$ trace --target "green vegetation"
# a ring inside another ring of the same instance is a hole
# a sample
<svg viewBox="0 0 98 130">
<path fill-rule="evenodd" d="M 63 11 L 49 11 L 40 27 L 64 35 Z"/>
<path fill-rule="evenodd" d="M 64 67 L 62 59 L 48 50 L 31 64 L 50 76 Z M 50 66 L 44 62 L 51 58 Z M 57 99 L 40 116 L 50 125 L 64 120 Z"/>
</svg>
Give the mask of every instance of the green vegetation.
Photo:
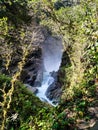
<svg viewBox="0 0 98 130">
<path fill-rule="evenodd" d="M 39 1 L 41 0 L 0 0 L 0 6 L 1 10 L 0 11 L 0 126 L 1 130 L 79 130 L 79 121 L 81 122 L 83 120 L 86 122 L 90 122 L 90 120 L 97 117 L 90 115 L 92 114 L 88 111 L 90 107 L 98 107 L 98 0 L 81 0 L 80 3 L 70 7 L 66 6 L 58 5 L 59 8 L 56 8 L 57 5 L 56 0 L 50 0 L 52 1 L 45 0 Z M 35 41 L 35 39 L 29 39 L 26 37 L 31 36 L 30 31 L 27 29 L 32 27 L 30 26 L 43 26 L 48 28 L 53 36 L 58 35 L 62 36 L 63 43 L 64 47 L 64 53 L 63 57 L 62 64 L 60 71 L 59 81 L 62 87 L 63 92 L 61 98 L 60 103 L 56 108 L 52 107 L 46 103 L 42 102 L 30 92 L 27 89 L 20 80 L 22 70 L 24 66 L 30 52 L 32 41 Z M 14 66 L 18 68 L 13 72 L 11 67 Z M 91 129 L 89 125 L 87 129 Z M 17 62 L 14 61 L 17 59 Z"/>
<path fill-rule="evenodd" d="M 8 93 L 11 88 L 11 78 L 9 78 L 4 75 L 0 75 L 0 79 L 1 89 L 4 90 L 4 94 L 3 95 L 3 91 L 0 92 L 3 96 L 7 96 L 6 97 L 5 106 L 1 106 L 4 107 L 0 109 L 0 113 L 5 110 L 6 111 L 7 110 L 6 121 L 5 128 L 5 129 L 9 130 L 16 129 L 22 130 L 31 129 L 37 130 L 36 129 L 42 130 L 49 129 L 49 127 L 51 124 L 51 120 L 50 120 L 53 116 L 54 115 L 53 108 L 52 108 L 46 104 L 43 103 L 36 97 L 30 92 L 27 90 L 25 86 L 24 86 L 18 81 L 14 84 L 15 86 L 14 93 L 13 91 L 10 107 L 8 110 L 7 109 L 6 107 L 6 106 L 8 103 L 9 97 Z M 2 95 L 0 97 L 0 102 L 1 100 L 3 104 L 4 102 L 5 97 L 2 97 Z M 2 119 L 2 115 L 0 115 L 1 120 Z M 6 85 L 5 90 L 3 87 Z"/>
</svg>

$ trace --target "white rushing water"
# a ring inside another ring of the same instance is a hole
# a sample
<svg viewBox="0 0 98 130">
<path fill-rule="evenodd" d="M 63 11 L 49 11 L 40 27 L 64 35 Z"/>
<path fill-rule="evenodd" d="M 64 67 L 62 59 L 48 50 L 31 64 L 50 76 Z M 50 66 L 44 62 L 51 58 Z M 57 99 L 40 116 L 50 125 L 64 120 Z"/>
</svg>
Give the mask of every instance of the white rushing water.
<svg viewBox="0 0 98 130">
<path fill-rule="evenodd" d="M 40 100 L 47 102 L 54 106 L 55 106 L 52 102 L 54 101 L 50 101 L 46 96 L 46 94 L 45 94 L 49 86 L 54 82 L 54 78 L 47 72 L 43 72 L 43 79 L 41 87 L 38 87 L 38 93 L 35 95 L 37 96 L 41 99 Z"/>
<path fill-rule="evenodd" d="M 46 92 L 49 86 L 54 82 L 54 78 L 51 76 L 51 72 L 57 72 L 59 69 L 61 62 L 63 50 L 62 41 L 55 38 L 49 37 L 51 38 L 49 38 L 45 41 L 47 42 L 43 44 L 42 49 L 43 63 L 44 65 L 43 78 L 42 82 L 41 87 L 37 87 L 38 91 L 39 92 L 35 95 L 37 96 L 43 101 L 47 102 L 54 106 L 58 105 L 56 104 L 55 103 L 54 105 L 53 100 L 49 100 L 46 95 Z"/>
<path fill-rule="evenodd" d="M 57 40 L 53 38 L 49 37 L 51 38 L 48 38 L 47 42 L 42 46 L 43 50 L 43 59 L 45 70 L 48 72 L 58 71 L 61 63 L 62 56 L 63 50 L 62 41 L 61 40 Z"/>
</svg>

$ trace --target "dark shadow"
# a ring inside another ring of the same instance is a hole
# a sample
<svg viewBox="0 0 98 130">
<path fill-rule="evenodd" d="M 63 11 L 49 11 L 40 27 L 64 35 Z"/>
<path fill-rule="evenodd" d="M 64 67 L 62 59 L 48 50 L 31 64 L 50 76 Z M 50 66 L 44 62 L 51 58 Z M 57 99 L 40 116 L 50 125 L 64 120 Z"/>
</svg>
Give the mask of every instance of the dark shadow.
<svg viewBox="0 0 98 130">
<path fill-rule="evenodd" d="M 77 4 L 80 4 L 80 0 L 75 1 L 73 0 L 59 0 L 54 3 L 54 7 L 57 11 L 58 10 L 63 7 L 63 8 L 68 7 L 70 7 Z"/>
<path fill-rule="evenodd" d="M 63 53 L 61 65 L 60 69 L 58 73 L 58 81 L 62 87 L 65 81 L 62 80 L 62 76 L 65 80 L 66 79 L 66 75 L 65 70 L 63 70 L 71 66 L 71 63 L 70 58 L 67 52 L 66 51 Z M 66 80 L 67 84 L 69 83 L 67 82 Z M 63 68 L 64 68 L 64 69 L 63 69 Z"/>
<path fill-rule="evenodd" d="M 25 23 L 26 23 L 30 22 L 31 18 L 28 14 L 28 10 L 27 1 L 26 0 L 22 1 L 24 0 L 20 1 L 22 2 L 18 1 L 11 0 L 9 1 L 1 0 L 0 3 L 0 18 L 7 17 L 9 21 L 15 25 L 16 26 L 20 25 L 19 24 L 20 22 L 20 24 L 24 22 Z"/>
<path fill-rule="evenodd" d="M 67 52 L 66 51 L 63 53 L 61 66 L 67 67 L 72 65 L 71 64 L 70 58 Z"/>
</svg>

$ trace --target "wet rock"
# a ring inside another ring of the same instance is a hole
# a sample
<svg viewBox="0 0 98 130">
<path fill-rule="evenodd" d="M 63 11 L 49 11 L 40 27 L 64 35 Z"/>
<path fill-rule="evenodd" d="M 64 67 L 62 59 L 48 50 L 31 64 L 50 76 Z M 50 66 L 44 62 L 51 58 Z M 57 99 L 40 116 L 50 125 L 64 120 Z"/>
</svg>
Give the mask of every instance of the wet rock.
<svg viewBox="0 0 98 130">
<path fill-rule="evenodd" d="M 57 81 L 57 72 L 53 71 L 54 72 L 50 72 L 51 76 L 54 77 L 55 81 Z"/>
<path fill-rule="evenodd" d="M 28 91 L 29 90 L 35 94 L 39 91 L 38 90 L 36 87 L 33 87 L 27 84 L 24 85 L 27 87 Z"/>
<path fill-rule="evenodd" d="M 43 72 L 41 67 L 37 74 L 36 81 L 35 79 L 34 87 L 40 87 L 43 79 Z"/>
<path fill-rule="evenodd" d="M 36 50 L 27 57 L 25 66 L 24 66 L 21 76 L 21 80 L 25 83 L 30 85 L 31 86 L 36 86 L 34 87 L 38 86 L 41 86 L 41 76 L 42 78 L 41 74 L 42 76 L 40 69 L 41 68 L 40 65 L 42 64 L 41 53 L 41 48 L 40 48 Z"/>
<path fill-rule="evenodd" d="M 60 97 L 62 92 L 61 88 L 59 84 L 54 82 L 54 83 L 50 85 L 46 92 L 46 96 L 51 100 L 56 99 L 54 100 L 59 100 Z"/>
<path fill-rule="evenodd" d="M 34 87 L 40 87 L 41 85 L 41 81 L 36 81 L 35 79 Z"/>
</svg>

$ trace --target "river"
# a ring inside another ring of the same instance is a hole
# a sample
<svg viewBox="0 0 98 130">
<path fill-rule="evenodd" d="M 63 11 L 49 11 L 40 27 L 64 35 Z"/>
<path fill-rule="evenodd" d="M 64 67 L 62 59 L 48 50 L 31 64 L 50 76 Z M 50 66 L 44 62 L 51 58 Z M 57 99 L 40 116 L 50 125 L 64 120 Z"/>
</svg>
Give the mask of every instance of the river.
<svg viewBox="0 0 98 130">
<path fill-rule="evenodd" d="M 52 105 L 54 106 L 58 105 L 56 104 L 58 103 L 54 104 L 54 98 L 53 100 L 49 100 L 47 97 L 46 92 L 49 87 L 55 80 L 53 76 L 52 77 L 52 72 L 57 72 L 59 69 L 61 62 L 62 58 L 63 50 L 62 40 L 57 38 L 49 37 L 48 38 L 44 44 L 42 44 L 42 51 L 43 67 L 43 71 L 42 75 L 43 79 L 42 78 L 41 86 L 36 88 L 38 89 L 38 91 L 36 95 L 36 96 L 40 98 L 40 100 L 47 102 Z"/>
</svg>

